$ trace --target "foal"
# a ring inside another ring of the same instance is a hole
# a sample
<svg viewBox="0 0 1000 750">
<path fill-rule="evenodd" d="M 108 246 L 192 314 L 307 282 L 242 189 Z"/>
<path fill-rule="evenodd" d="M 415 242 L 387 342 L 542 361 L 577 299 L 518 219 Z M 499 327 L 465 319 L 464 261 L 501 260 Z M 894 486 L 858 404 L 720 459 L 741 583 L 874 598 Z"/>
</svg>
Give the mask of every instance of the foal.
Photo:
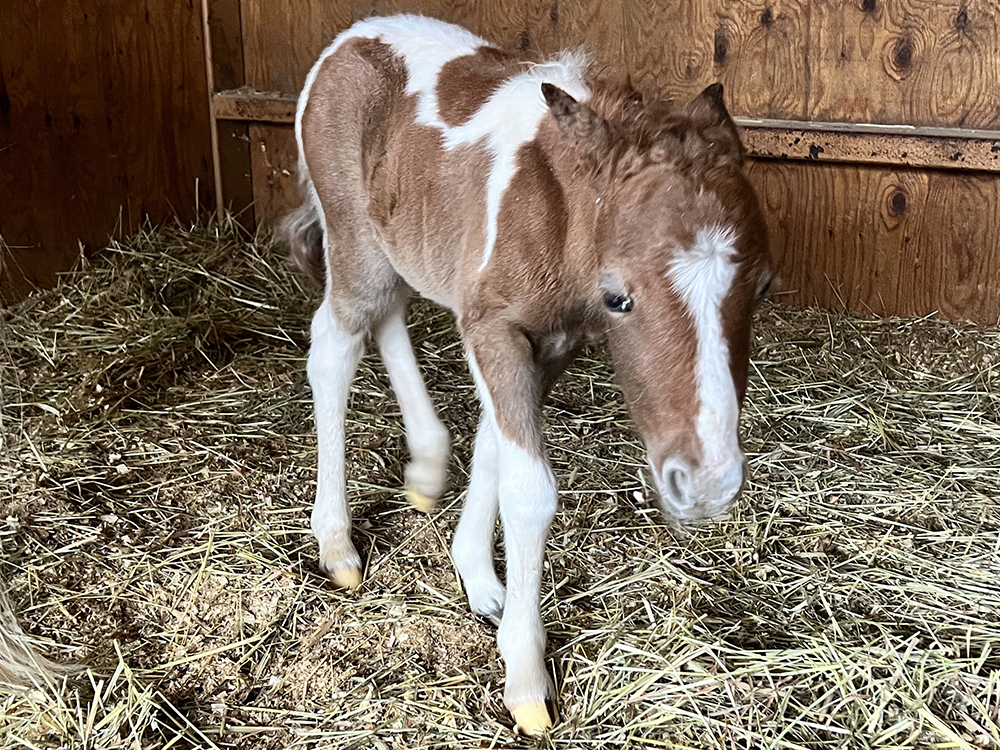
<svg viewBox="0 0 1000 750">
<path fill-rule="evenodd" d="M 742 172 L 743 149 L 715 84 L 684 108 L 645 102 L 635 92 L 594 79 L 582 57 L 568 53 L 539 65 L 505 54 L 461 28 L 415 15 L 364 20 L 337 37 L 311 69 L 298 103 L 295 126 L 306 202 L 285 223 L 295 260 L 325 283 L 325 297 L 313 320 L 308 375 L 314 394 L 319 453 L 317 496 L 312 521 L 322 568 L 338 586 L 356 587 L 362 578 L 345 495 L 345 415 L 351 383 L 369 331 L 373 333 L 400 404 L 410 456 L 404 479 L 412 500 L 426 508 L 444 491 L 450 440 L 426 392 L 407 333 L 404 304 L 411 289 L 453 310 L 483 407 L 464 510 L 451 549 L 473 611 L 495 622 L 507 672 L 504 699 L 521 731 L 535 735 L 553 724 L 554 690 L 545 666 L 545 633 L 538 608 L 544 547 L 558 497 L 539 426 L 541 405 L 552 384 L 587 340 L 606 335 L 628 406 L 647 447 L 649 463 L 666 511 L 685 520 L 722 514 L 735 501 L 745 478 L 737 425 L 746 382 L 752 308 L 772 277 L 766 230 L 753 192 Z M 498 512 L 506 535 L 506 589 L 493 570 L 492 549 Z"/>
</svg>

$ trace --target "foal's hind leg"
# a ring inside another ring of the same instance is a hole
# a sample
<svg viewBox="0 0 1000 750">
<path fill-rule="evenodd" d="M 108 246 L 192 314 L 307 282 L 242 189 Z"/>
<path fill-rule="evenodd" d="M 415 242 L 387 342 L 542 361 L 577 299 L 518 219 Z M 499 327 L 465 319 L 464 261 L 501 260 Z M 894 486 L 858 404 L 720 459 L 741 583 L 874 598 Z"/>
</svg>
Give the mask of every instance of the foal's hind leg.
<svg viewBox="0 0 1000 750">
<path fill-rule="evenodd" d="M 330 300 L 326 299 L 314 315 L 312 323 L 312 338 L 307 367 L 308 376 L 313 395 L 318 444 L 317 494 L 311 520 L 312 529 L 320 547 L 319 565 L 322 570 L 338 586 L 352 588 L 361 583 L 361 560 L 351 540 L 351 519 L 346 497 L 345 461 L 345 421 L 350 385 L 363 352 L 365 331 L 349 333 L 340 326 L 332 313 Z"/>
<path fill-rule="evenodd" d="M 318 466 L 316 503 L 312 515 L 312 530 L 320 546 L 319 566 L 338 586 L 353 588 L 361 583 L 361 560 L 351 541 L 351 521 L 346 495 L 345 468 L 345 420 L 350 386 L 364 350 L 364 337 L 386 314 L 398 296 L 402 282 L 363 224 L 339 221 L 335 227 L 328 227 L 328 295 L 313 318 L 312 339 L 307 369 L 313 393 L 318 440 Z"/>
<path fill-rule="evenodd" d="M 408 498 L 418 509 L 429 512 L 445 488 L 450 450 L 449 433 L 438 417 L 427 391 L 414 354 L 405 321 L 406 299 L 401 293 L 376 330 L 377 343 L 400 407 L 405 428 L 410 460 L 405 470 L 405 481 Z"/>
</svg>

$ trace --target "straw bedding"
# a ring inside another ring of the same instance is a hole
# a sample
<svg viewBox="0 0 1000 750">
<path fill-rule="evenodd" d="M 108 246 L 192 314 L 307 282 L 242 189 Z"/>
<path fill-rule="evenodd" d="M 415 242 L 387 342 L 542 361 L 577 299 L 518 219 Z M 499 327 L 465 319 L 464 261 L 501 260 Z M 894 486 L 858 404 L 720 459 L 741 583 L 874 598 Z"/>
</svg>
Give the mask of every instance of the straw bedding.
<svg viewBox="0 0 1000 750">
<path fill-rule="evenodd" d="M 150 230 L 105 252 L 98 262 L 2 315 L 3 450 L 0 467 L 0 573 L 22 623 L 52 657 L 91 668 L 69 682 L 0 693 L 0 746 L 11 747 L 451 748 L 519 746 L 500 698 L 502 671 L 493 632 L 469 615 L 447 549 L 459 510 L 478 410 L 449 314 L 418 301 L 410 319 L 418 357 L 456 445 L 450 492 L 430 518 L 412 511 L 398 493 L 405 453 L 398 410 L 377 357 L 366 357 L 355 386 L 349 420 L 349 485 L 367 582 L 355 595 L 334 591 L 318 573 L 308 523 L 316 455 L 305 369 L 308 318 L 318 296 L 286 268 L 280 247 L 230 226 Z M 550 538 L 542 606 L 561 703 L 561 724 L 542 744 L 560 748 L 974 748 L 1000 746 L 1000 337 L 997 330 L 925 320 L 874 319 L 766 304 L 760 309 L 744 426 L 752 481 L 731 518 L 691 528 L 672 527 L 658 514 L 643 475 L 644 460 L 603 350 L 589 350 L 557 386 L 546 413 L 552 460 L 561 486 L 561 507 Z"/>
</svg>

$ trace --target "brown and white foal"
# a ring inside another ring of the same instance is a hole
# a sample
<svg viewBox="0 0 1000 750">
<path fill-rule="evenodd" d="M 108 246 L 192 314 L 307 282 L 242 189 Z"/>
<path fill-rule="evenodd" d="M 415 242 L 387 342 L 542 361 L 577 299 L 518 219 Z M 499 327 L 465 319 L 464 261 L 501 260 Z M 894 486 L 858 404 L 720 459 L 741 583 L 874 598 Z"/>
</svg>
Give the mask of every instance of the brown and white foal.
<svg viewBox="0 0 1000 750">
<path fill-rule="evenodd" d="M 326 295 L 313 320 L 308 372 L 314 395 L 319 451 L 317 498 L 312 520 L 323 570 L 341 586 L 357 586 L 362 578 L 345 495 L 345 417 L 349 389 L 369 331 L 373 333 L 401 407 L 410 457 L 405 482 L 416 504 L 430 504 L 445 488 L 450 440 L 426 392 L 407 332 L 404 306 L 412 289 L 454 311 L 483 408 L 465 506 L 451 548 L 473 611 L 498 623 L 498 644 L 506 666 L 505 702 L 522 731 L 534 734 L 551 725 L 554 690 L 545 666 L 545 633 L 538 609 L 544 548 L 558 499 L 543 441 L 539 411 L 549 389 L 586 340 L 605 335 L 633 418 L 647 446 L 649 462 L 666 511 L 685 520 L 722 514 L 735 501 L 745 477 L 737 425 L 746 382 L 752 308 L 772 276 L 766 232 L 753 191 L 742 173 L 742 147 L 722 101 L 721 86 L 711 86 L 685 108 L 646 102 L 630 89 L 596 80 L 582 57 L 570 53 L 539 64 L 505 54 L 460 27 L 413 15 L 363 20 L 335 39 L 311 70 L 300 98 L 295 123 L 306 202 L 285 224 L 297 262 L 325 281 Z M 506 535 L 506 589 L 494 571 L 492 549 L 498 512 Z"/>
</svg>

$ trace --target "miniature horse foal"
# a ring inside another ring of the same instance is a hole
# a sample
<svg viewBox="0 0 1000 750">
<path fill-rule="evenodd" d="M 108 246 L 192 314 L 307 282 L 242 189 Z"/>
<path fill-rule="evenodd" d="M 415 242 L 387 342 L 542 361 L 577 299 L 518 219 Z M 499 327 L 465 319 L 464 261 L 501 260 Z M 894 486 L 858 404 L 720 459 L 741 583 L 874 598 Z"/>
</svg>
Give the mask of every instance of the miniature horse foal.
<svg viewBox="0 0 1000 750">
<path fill-rule="evenodd" d="M 507 55 L 462 28 L 413 15 L 361 21 L 336 39 L 311 70 L 299 100 L 295 123 L 306 202 L 285 222 L 294 258 L 325 283 L 326 294 L 313 320 L 308 372 L 314 395 L 319 454 L 317 496 L 312 521 L 322 568 L 339 586 L 356 587 L 362 578 L 345 495 L 345 417 L 349 389 L 369 331 L 373 333 L 401 407 L 410 456 L 405 478 L 412 500 L 426 508 L 444 491 L 450 440 L 427 394 L 407 333 L 404 304 L 411 289 L 453 310 L 483 408 L 465 506 L 451 548 L 473 611 L 498 623 L 498 646 L 507 668 L 504 699 L 521 731 L 536 735 L 552 724 L 555 695 L 545 664 L 545 633 L 538 608 L 544 550 L 558 492 L 543 442 L 539 410 L 551 385 L 587 340 L 607 335 L 613 361 L 666 511 L 684 520 L 714 517 L 731 507 L 745 479 L 737 422 L 746 384 L 752 307 L 772 277 L 766 230 L 753 192 L 742 172 L 743 149 L 716 84 L 684 108 L 645 102 L 634 91 L 595 79 L 583 58 L 569 53 L 539 64 Z M 505 530 L 506 588 L 493 570 L 492 548 L 498 512 Z"/>
</svg>

